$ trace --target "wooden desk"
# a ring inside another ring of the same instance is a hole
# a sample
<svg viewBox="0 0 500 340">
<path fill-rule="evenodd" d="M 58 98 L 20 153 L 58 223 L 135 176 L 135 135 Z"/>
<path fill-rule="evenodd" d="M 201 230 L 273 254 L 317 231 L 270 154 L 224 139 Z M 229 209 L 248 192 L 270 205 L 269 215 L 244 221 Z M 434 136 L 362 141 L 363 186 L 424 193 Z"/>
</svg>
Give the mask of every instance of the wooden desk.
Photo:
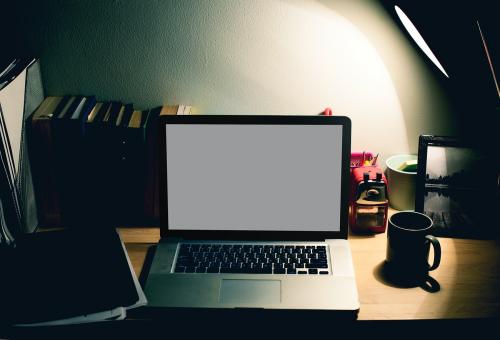
<svg viewBox="0 0 500 340">
<path fill-rule="evenodd" d="M 362 236 L 350 236 L 349 240 L 352 252 L 361 304 L 358 320 L 394 320 L 427 319 L 486 318 L 500 316 L 500 241 L 469 240 L 440 238 L 442 250 L 442 263 L 436 271 L 431 272 L 431 276 L 439 283 L 440 289 L 437 293 L 430 293 L 419 287 L 413 288 L 401 288 L 392 286 L 384 281 L 380 271 L 385 257 L 386 233 L 370 237 Z M 135 272 L 139 275 L 149 246 L 159 241 L 159 228 L 120 228 L 120 233 L 129 253 Z"/>
</svg>

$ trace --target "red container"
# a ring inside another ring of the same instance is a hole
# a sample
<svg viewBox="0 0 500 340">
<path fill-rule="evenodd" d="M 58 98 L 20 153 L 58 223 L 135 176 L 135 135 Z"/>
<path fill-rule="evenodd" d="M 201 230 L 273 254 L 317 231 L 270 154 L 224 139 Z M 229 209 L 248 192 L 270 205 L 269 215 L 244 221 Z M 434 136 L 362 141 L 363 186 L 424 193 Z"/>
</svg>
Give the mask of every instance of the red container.
<svg viewBox="0 0 500 340">
<path fill-rule="evenodd" d="M 373 154 L 372 152 L 368 152 L 364 151 L 366 152 L 351 152 L 350 165 L 351 171 L 356 168 L 360 167 L 365 166 L 364 162 L 368 161 L 371 162 L 374 158 Z M 370 164 L 372 165 L 376 165 L 376 163 L 374 164 Z"/>
<path fill-rule="evenodd" d="M 384 233 L 386 228 L 388 213 L 388 190 L 387 181 L 381 169 L 376 166 L 363 166 L 352 168 L 351 175 L 351 195 L 350 202 L 349 223 L 352 231 L 356 233 Z"/>
</svg>

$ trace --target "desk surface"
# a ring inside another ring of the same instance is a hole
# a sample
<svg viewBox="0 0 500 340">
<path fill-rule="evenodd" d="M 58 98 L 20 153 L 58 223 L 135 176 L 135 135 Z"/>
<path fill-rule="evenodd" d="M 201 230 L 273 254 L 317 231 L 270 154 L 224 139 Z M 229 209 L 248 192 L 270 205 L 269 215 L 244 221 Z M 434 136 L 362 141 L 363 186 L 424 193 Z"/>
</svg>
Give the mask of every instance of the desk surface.
<svg viewBox="0 0 500 340">
<path fill-rule="evenodd" d="M 361 305 L 358 320 L 429 319 L 482 318 L 500 316 L 500 241 L 482 240 L 472 240 L 440 238 L 442 250 L 441 266 L 430 274 L 439 283 L 440 291 L 433 293 L 428 292 L 421 288 L 401 288 L 392 286 L 384 281 L 381 272 L 382 264 L 385 258 L 386 242 L 386 233 L 373 236 L 350 236 L 349 241 L 352 253 Z M 159 228 L 120 228 L 120 233 L 125 243 L 135 271 L 139 275 L 149 246 L 159 241 Z"/>
</svg>

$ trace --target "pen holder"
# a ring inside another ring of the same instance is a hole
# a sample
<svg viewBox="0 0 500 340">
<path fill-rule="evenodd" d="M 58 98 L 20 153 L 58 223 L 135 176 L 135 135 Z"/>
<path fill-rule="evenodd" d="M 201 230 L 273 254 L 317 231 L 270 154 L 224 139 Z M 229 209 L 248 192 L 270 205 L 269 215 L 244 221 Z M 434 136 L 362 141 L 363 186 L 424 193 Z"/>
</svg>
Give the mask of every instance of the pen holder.
<svg viewBox="0 0 500 340">
<path fill-rule="evenodd" d="M 365 164 L 363 164 L 367 161 L 370 162 L 374 159 L 373 153 L 364 151 L 366 152 L 351 152 L 350 165 L 350 169 L 352 174 L 352 170 L 356 168 L 365 166 Z M 376 165 L 376 163 L 370 164 L 371 165 Z"/>
<path fill-rule="evenodd" d="M 388 213 L 388 198 L 387 200 L 388 190 L 387 181 L 381 169 L 376 166 L 362 166 L 351 169 L 351 195 L 350 202 L 349 223 L 352 231 L 356 233 L 384 233 L 386 228 Z"/>
</svg>

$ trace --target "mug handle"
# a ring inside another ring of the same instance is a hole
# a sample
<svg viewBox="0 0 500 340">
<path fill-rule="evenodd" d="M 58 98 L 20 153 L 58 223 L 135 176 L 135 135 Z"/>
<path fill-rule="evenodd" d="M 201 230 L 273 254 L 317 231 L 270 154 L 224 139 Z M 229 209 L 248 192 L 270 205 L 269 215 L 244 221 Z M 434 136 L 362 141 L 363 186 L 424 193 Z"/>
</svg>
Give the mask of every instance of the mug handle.
<svg viewBox="0 0 500 340">
<path fill-rule="evenodd" d="M 429 271 L 435 270 L 439 266 L 441 258 L 441 248 L 438 239 L 431 235 L 426 235 L 426 239 L 430 241 L 433 246 L 434 250 L 434 260 L 432 266 L 429 267 Z"/>
</svg>

